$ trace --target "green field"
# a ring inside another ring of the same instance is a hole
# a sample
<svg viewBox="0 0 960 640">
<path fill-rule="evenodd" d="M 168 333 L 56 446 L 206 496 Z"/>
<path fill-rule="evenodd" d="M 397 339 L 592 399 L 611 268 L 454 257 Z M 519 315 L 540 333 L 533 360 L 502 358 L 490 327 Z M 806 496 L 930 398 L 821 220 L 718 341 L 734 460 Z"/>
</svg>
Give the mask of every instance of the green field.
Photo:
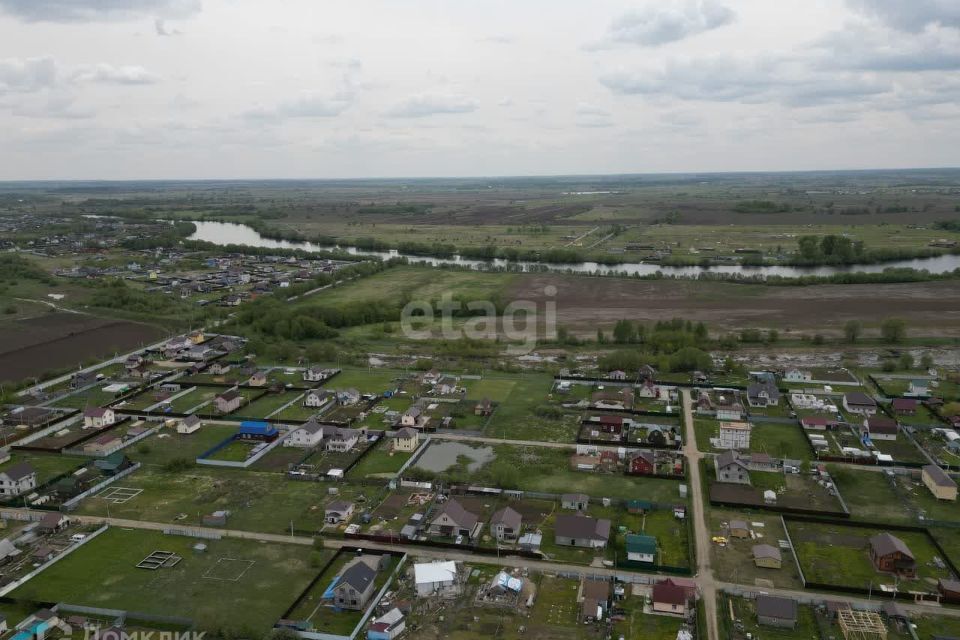
<svg viewBox="0 0 960 640">
<path fill-rule="evenodd" d="M 71 471 L 88 462 L 88 458 L 65 456 L 51 453 L 47 454 L 36 452 L 13 452 L 10 460 L 0 465 L 0 471 L 4 471 L 13 465 L 23 462 L 29 463 L 37 473 L 37 485 L 40 486 L 58 476 Z"/>
<path fill-rule="evenodd" d="M 750 452 L 755 453 L 764 452 L 775 458 L 785 457 L 794 459 L 809 460 L 812 456 L 809 444 L 800 426 L 794 424 L 754 423 L 751 431 Z M 698 450 L 717 452 L 723 451 L 710 446 L 710 438 L 719 436 L 719 421 L 709 418 L 694 418 Z"/>
<path fill-rule="evenodd" d="M 370 452 L 349 471 L 349 478 L 391 477 L 397 473 L 406 461 L 412 457 L 413 452 L 391 452 L 389 441 L 383 439 L 376 446 L 374 450 Z"/>
<path fill-rule="evenodd" d="M 319 563 L 328 552 L 313 551 L 307 547 L 279 544 L 265 544 L 234 539 L 204 540 L 209 549 L 200 555 L 191 549 L 198 539 L 163 534 L 158 532 L 112 528 L 87 543 L 80 549 L 14 591 L 12 597 L 25 600 L 63 602 L 72 604 L 119 609 L 150 614 L 193 618 L 201 629 L 232 632 L 262 638 L 316 573 L 311 565 Z M 137 568 L 136 564 L 154 551 L 170 551 L 183 558 L 175 567 L 153 570 Z"/>
</svg>

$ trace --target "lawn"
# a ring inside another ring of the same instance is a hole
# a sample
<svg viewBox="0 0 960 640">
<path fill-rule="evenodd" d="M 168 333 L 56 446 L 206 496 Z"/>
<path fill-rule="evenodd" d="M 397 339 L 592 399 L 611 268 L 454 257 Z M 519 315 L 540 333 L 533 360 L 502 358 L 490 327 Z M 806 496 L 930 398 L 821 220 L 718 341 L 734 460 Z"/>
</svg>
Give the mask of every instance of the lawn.
<svg viewBox="0 0 960 640">
<path fill-rule="evenodd" d="M 143 490 L 139 495 L 122 504 L 110 504 L 94 495 L 82 501 L 78 512 L 84 515 L 107 516 L 121 518 L 187 525 L 201 525 L 201 516 L 217 510 L 229 510 L 231 514 L 227 524 L 227 528 L 268 533 L 289 533 L 291 528 L 305 532 L 316 532 L 323 526 L 323 506 L 336 497 L 326 494 L 326 486 L 310 482 L 286 480 L 281 474 L 237 469 L 225 469 L 196 466 L 183 471 L 168 471 L 152 466 L 143 468 L 119 481 L 118 486 Z M 358 488 L 341 485 L 339 499 L 352 500 L 362 491 Z"/>
<path fill-rule="evenodd" d="M 233 462 L 245 462 L 249 456 L 255 444 L 247 441 L 235 440 L 217 450 L 208 456 L 207 459 L 213 460 Z"/>
<path fill-rule="evenodd" d="M 263 418 L 274 417 L 272 414 L 276 412 L 285 405 L 293 402 L 293 406 L 300 406 L 299 398 L 303 396 L 303 392 L 297 391 L 283 391 L 285 392 L 275 394 L 269 393 L 259 398 L 248 405 L 241 408 L 235 413 L 252 418 Z"/>
<path fill-rule="evenodd" d="M 342 389 L 355 388 L 361 393 L 381 394 L 385 391 L 394 389 L 398 385 L 398 380 L 408 375 L 404 371 L 391 369 L 359 368 L 343 367 L 341 372 L 323 384 L 323 388 L 336 389 Z"/>
<path fill-rule="evenodd" d="M 174 460 L 181 459 L 192 461 L 198 456 L 237 432 L 237 427 L 229 425 L 205 424 L 194 434 L 178 434 L 174 428 L 165 428 L 156 434 L 132 447 L 131 457 L 147 466 L 161 466 L 169 463 Z"/>
<path fill-rule="evenodd" d="M 860 528 L 831 523 L 815 523 L 788 521 L 787 526 L 807 582 L 863 588 L 878 588 L 882 585 L 894 585 L 894 577 L 876 571 L 868 555 L 868 539 L 873 535 L 887 531 L 881 527 L 873 528 Z M 902 590 L 916 589 L 927 590 L 934 588 L 927 580 L 949 577 L 949 569 L 939 569 L 933 565 L 932 559 L 939 555 L 928 536 L 923 532 L 897 531 L 892 533 L 903 541 L 915 556 L 917 562 L 918 580 L 901 579 L 898 586 Z"/>
<path fill-rule="evenodd" d="M 903 504 L 901 497 L 895 489 L 891 480 L 883 472 L 862 470 L 840 465 L 829 465 L 828 470 L 850 510 L 852 517 L 861 520 L 877 522 L 910 523 L 914 519 L 912 514 L 905 508 L 890 509 L 891 505 Z"/>
<path fill-rule="evenodd" d="M 412 452 L 391 452 L 389 440 L 381 439 L 374 450 L 370 452 L 349 471 L 349 478 L 368 478 L 375 477 L 388 478 L 396 474 L 402 466 L 413 454 Z"/>
<path fill-rule="evenodd" d="M 614 623 L 615 637 L 624 638 L 624 640 L 676 640 L 678 631 L 686 624 L 681 620 L 673 617 L 648 614 L 643 614 L 643 598 L 639 596 L 629 595 L 616 605 L 624 609 L 624 619 Z"/>
<path fill-rule="evenodd" d="M 88 462 L 88 458 L 65 456 L 52 453 L 48 454 L 37 452 L 12 452 L 10 460 L 0 465 L 0 471 L 4 471 L 17 463 L 27 462 L 37 471 L 37 485 L 40 486 L 56 477 L 73 470 Z"/>
<path fill-rule="evenodd" d="M 548 374 L 530 374 L 517 378 L 506 397 L 496 408 L 485 429 L 485 436 L 509 439 L 566 442 L 574 441 L 579 425 L 579 415 L 575 413 L 567 413 L 555 418 L 552 412 L 544 413 L 541 408 L 546 407 L 556 410 L 554 397 L 551 393 L 552 379 Z"/>
<path fill-rule="evenodd" d="M 200 555 L 191 549 L 198 539 L 163 534 L 158 532 L 112 528 L 14 591 L 12 597 L 26 600 L 64 602 L 80 605 L 121 609 L 133 612 L 193 618 L 201 629 L 233 631 L 241 636 L 263 637 L 310 581 L 316 570 L 311 567 L 329 553 L 314 551 L 307 547 L 281 544 L 266 544 L 235 539 L 205 540 L 208 550 Z M 136 568 L 138 562 L 157 549 L 181 555 L 182 560 L 173 567 L 151 570 Z"/>
<path fill-rule="evenodd" d="M 809 460 L 812 456 L 809 443 L 800 426 L 795 424 L 754 423 L 751 431 L 750 446 L 750 452 L 764 452 L 775 458 L 785 458 L 804 460 Z M 710 437 L 719 437 L 719 421 L 707 418 L 695 418 L 694 423 L 698 449 L 705 451 L 721 452 L 723 450 L 715 448 L 710 445 Z"/>
</svg>

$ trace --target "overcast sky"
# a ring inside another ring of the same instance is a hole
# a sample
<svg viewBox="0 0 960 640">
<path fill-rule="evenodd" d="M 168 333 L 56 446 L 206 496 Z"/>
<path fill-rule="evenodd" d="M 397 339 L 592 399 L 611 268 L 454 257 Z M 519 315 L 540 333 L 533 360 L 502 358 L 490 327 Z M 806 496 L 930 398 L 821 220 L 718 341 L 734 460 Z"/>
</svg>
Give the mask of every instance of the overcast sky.
<svg viewBox="0 0 960 640">
<path fill-rule="evenodd" d="M 0 0 L 0 179 L 311 178 L 661 172 L 958 166 L 960 147 L 960 0 L 281 0 Z"/>
</svg>

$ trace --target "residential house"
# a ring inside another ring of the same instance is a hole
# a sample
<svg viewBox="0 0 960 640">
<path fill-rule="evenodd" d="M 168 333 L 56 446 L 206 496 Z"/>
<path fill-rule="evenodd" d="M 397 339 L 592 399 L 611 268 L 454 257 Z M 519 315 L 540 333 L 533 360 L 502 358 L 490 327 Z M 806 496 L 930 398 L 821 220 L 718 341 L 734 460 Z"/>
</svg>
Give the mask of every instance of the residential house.
<svg viewBox="0 0 960 640">
<path fill-rule="evenodd" d="M 580 598 L 580 620 L 584 622 L 601 620 L 608 613 L 612 592 L 610 580 L 585 578 L 581 579 Z"/>
<path fill-rule="evenodd" d="M 657 471 L 655 457 L 655 453 L 651 451 L 637 451 L 630 459 L 628 463 L 628 472 L 632 474 L 641 475 L 654 475 Z"/>
<path fill-rule="evenodd" d="M 84 410 L 84 429 L 99 429 L 116 423 L 116 416 L 114 411 L 107 407 L 95 407 Z"/>
<path fill-rule="evenodd" d="M 339 579 L 333 589 L 333 600 L 335 605 L 341 609 L 356 610 L 364 610 L 375 591 L 375 579 L 382 566 L 383 556 L 363 555 L 349 562 L 341 572 Z"/>
<path fill-rule="evenodd" d="M 646 380 L 650 380 L 655 379 L 657 373 L 657 369 L 651 365 L 647 364 L 643 364 L 638 369 L 638 379 Z"/>
<path fill-rule="evenodd" d="M 554 530 L 555 534 L 555 543 L 562 546 L 567 546 L 591 548 L 604 548 L 609 540 L 611 524 L 609 519 L 597 519 L 587 516 L 568 514 L 561 514 L 556 517 Z"/>
<path fill-rule="evenodd" d="M 938 582 L 938 591 L 945 602 L 956 604 L 960 603 L 960 580 L 941 578 Z"/>
<path fill-rule="evenodd" d="M 419 431 L 410 427 L 405 427 L 398 430 L 392 434 L 391 443 L 391 447 L 393 451 L 402 452 L 412 452 L 416 450 L 419 445 Z"/>
<path fill-rule="evenodd" d="M 427 527 L 429 535 L 448 537 L 464 536 L 472 538 L 480 531 L 478 525 L 479 517 L 463 508 L 457 500 L 450 498 L 442 506 L 432 517 Z"/>
<path fill-rule="evenodd" d="M 117 451 L 94 461 L 94 465 L 104 476 L 114 476 L 132 466 L 132 463 L 121 451 Z"/>
<path fill-rule="evenodd" d="M 844 395 L 843 400 L 843 406 L 848 412 L 859 415 L 866 416 L 871 416 L 877 414 L 877 404 L 875 400 L 867 394 L 860 392 L 851 392 Z"/>
<path fill-rule="evenodd" d="M 433 393 L 441 395 L 449 395 L 455 393 L 457 389 L 457 385 L 459 381 L 457 377 L 449 375 L 442 375 L 437 380 L 433 387 Z"/>
<path fill-rule="evenodd" d="M 660 397 L 660 390 L 658 386 L 654 384 L 652 380 L 646 378 L 639 386 L 637 390 L 636 395 L 642 398 L 652 399 L 656 399 Z"/>
<path fill-rule="evenodd" d="M 589 496 L 581 493 L 569 493 L 561 495 L 561 508 L 578 511 L 585 511 L 589 505 Z"/>
<path fill-rule="evenodd" d="M 411 406 L 401 415 L 400 424 L 403 427 L 415 427 L 419 425 L 422 418 L 422 409 L 418 406 Z"/>
<path fill-rule="evenodd" d="M 290 431 L 282 443 L 286 447 L 313 448 L 321 444 L 324 437 L 324 427 L 312 419 Z"/>
<path fill-rule="evenodd" d="M 747 465 L 749 470 L 753 471 L 778 472 L 780 468 L 778 461 L 766 453 L 760 452 L 756 452 L 742 458 Z"/>
<path fill-rule="evenodd" d="M 922 466 L 921 475 L 923 483 L 938 500 L 957 501 L 958 489 L 957 484 L 939 465 L 931 465 Z"/>
<path fill-rule="evenodd" d="M 489 416 L 492 414 L 493 408 L 491 400 L 488 398 L 484 398 L 476 404 L 474 408 L 474 415 L 479 416 Z"/>
<path fill-rule="evenodd" d="M 37 527 L 40 532 L 48 534 L 56 533 L 66 528 L 69 524 L 70 520 L 66 515 L 59 512 L 47 512 L 41 519 Z"/>
<path fill-rule="evenodd" d="M 779 405 L 780 393 L 772 374 L 760 374 L 752 377 L 747 387 L 747 398 L 749 406 L 759 408 Z"/>
<path fill-rule="evenodd" d="M 414 580 L 417 595 L 421 597 L 432 596 L 455 596 L 459 593 L 458 573 L 455 561 L 444 561 L 442 562 L 420 563 L 414 565 Z"/>
<path fill-rule="evenodd" d="M 230 372 L 232 367 L 231 363 L 223 361 L 214 361 L 208 368 L 208 372 L 213 375 L 224 375 Z"/>
<path fill-rule="evenodd" d="M 719 442 L 716 448 L 725 449 L 749 449 L 752 426 L 745 422 L 733 422 L 721 421 L 719 425 Z"/>
<path fill-rule="evenodd" d="M 820 431 L 824 431 L 829 428 L 833 428 L 837 425 L 837 421 L 826 417 L 814 416 L 805 416 L 800 419 L 801 425 L 804 429 Z"/>
<path fill-rule="evenodd" d="M 354 514 L 354 504 L 349 502 L 337 500 L 327 505 L 325 509 L 324 521 L 329 524 L 339 524 L 348 520 Z"/>
<path fill-rule="evenodd" d="M 35 470 L 29 462 L 20 462 L 12 465 L 0 471 L 0 496 L 17 496 L 34 489 L 37 485 L 37 475 Z"/>
<path fill-rule="evenodd" d="M 925 397 L 930 395 L 930 383 L 925 380 L 915 379 L 910 381 L 908 388 L 905 394 L 906 396 L 915 397 Z"/>
<path fill-rule="evenodd" d="M 507 506 L 494 513 L 491 517 L 490 522 L 491 532 L 496 539 L 502 541 L 515 541 L 519 536 L 521 532 L 522 518 L 521 514 L 509 506 Z"/>
<path fill-rule="evenodd" d="M 627 534 L 625 538 L 625 545 L 627 553 L 627 558 L 629 561 L 652 565 L 656 563 L 657 555 L 657 541 L 656 537 L 650 535 L 636 534 Z"/>
<path fill-rule="evenodd" d="M 875 415 L 865 419 L 863 424 L 862 433 L 867 434 L 873 440 L 896 440 L 899 429 L 898 423 L 894 420 L 885 416 Z"/>
<path fill-rule="evenodd" d="M 311 366 L 303 370 L 302 378 L 304 381 L 311 382 L 322 382 L 331 376 L 336 370 L 329 369 L 316 366 Z"/>
<path fill-rule="evenodd" d="M 124 364 L 125 369 L 130 370 L 138 368 L 142 366 L 145 362 L 143 356 L 139 354 L 131 354 L 125 359 Z"/>
<path fill-rule="evenodd" d="M 654 613 L 671 614 L 681 616 L 686 616 L 691 597 L 690 590 L 679 584 L 672 579 L 668 579 L 655 583 L 652 589 L 651 597 Z"/>
<path fill-rule="evenodd" d="M 621 381 L 626 380 L 626 373 L 621 370 L 615 370 L 607 372 L 607 379 Z"/>
<path fill-rule="evenodd" d="M 916 414 L 919 404 L 919 403 L 916 399 L 908 398 L 894 398 L 891 402 L 891 410 L 898 415 L 905 415 L 912 416 Z"/>
<path fill-rule="evenodd" d="M 202 422 L 198 416 L 194 415 L 190 415 L 177 421 L 176 425 L 176 429 L 179 434 L 191 434 L 196 432 L 202 427 Z"/>
<path fill-rule="evenodd" d="M 261 387 L 266 385 L 268 381 L 266 371 L 258 370 L 252 374 L 248 380 L 247 384 L 252 387 Z"/>
<path fill-rule="evenodd" d="M 749 469 L 738 453 L 734 450 L 730 450 L 721 454 L 714 459 L 716 476 L 717 482 L 750 485 L 752 484 L 749 473 Z"/>
<path fill-rule="evenodd" d="M 357 404 L 360 400 L 361 396 L 360 392 L 354 388 L 348 388 L 350 389 L 337 390 L 336 393 L 337 403 L 343 406 L 349 406 Z"/>
<path fill-rule="evenodd" d="M 323 442 L 326 451 L 345 452 L 349 451 L 354 448 L 357 444 L 361 435 L 360 431 L 356 429 L 333 427 L 325 430 L 327 434 Z"/>
<path fill-rule="evenodd" d="M 890 533 L 886 532 L 872 536 L 869 540 L 869 551 L 870 557 L 876 569 L 881 572 L 894 573 L 902 577 L 911 578 L 916 576 L 917 569 L 914 555 L 903 541 Z"/>
<path fill-rule="evenodd" d="M 306 392 L 302 403 L 304 407 L 320 409 L 332 403 L 335 398 L 334 394 L 329 391 L 321 389 L 315 389 Z"/>
<path fill-rule="evenodd" d="M 743 407 L 735 391 L 724 391 L 717 396 L 715 403 L 711 403 L 713 412 L 715 416 L 718 420 L 731 421 L 738 421 L 742 419 L 744 414 Z"/>
<path fill-rule="evenodd" d="M 367 640 L 393 640 L 401 635 L 405 629 L 405 621 L 404 616 L 399 608 L 394 607 L 386 613 L 378 618 L 374 619 L 367 632 Z"/>
<path fill-rule="evenodd" d="M 782 566 L 782 554 L 778 548 L 768 544 L 753 545 L 752 550 L 755 566 L 762 568 L 780 569 Z"/>
<path fill-rule="evenodd" d="M 783 376 L 783 380 L 787 382 L 810 382 L 812 379 L 812 375 L 810 371 L 804 371 L 796 368 L 786 369 Z"/>
<path fill-rule="evenodd" d="M 240 408 L 245 398 L 235 389 L 230 389 L 218 395 L 214 399 L 214 405 L 218 412 L 222 414 L 228 414 Z"/>
<path fill-rule="evenodd" d="M 798 606 L 796 601 L 792 599 L 761 594 L 756 597 L 756 611 L 759 624 L 773 627 L 795 629 L 798 618 Z"/>
</svg>

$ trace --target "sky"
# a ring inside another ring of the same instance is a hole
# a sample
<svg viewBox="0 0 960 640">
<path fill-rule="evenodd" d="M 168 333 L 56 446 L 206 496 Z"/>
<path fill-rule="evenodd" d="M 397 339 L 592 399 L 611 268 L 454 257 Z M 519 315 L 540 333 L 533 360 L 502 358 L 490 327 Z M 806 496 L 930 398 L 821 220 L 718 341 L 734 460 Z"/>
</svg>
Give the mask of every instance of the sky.
<svg viewBox="0 0 960 640">
<path fill-rule="evenodd" d="M 418 177 L 893 168 L 960 166 L 960 0 L 205 0 L 0 0 L 0 179 L 164 179 Z"/>
</svg>

